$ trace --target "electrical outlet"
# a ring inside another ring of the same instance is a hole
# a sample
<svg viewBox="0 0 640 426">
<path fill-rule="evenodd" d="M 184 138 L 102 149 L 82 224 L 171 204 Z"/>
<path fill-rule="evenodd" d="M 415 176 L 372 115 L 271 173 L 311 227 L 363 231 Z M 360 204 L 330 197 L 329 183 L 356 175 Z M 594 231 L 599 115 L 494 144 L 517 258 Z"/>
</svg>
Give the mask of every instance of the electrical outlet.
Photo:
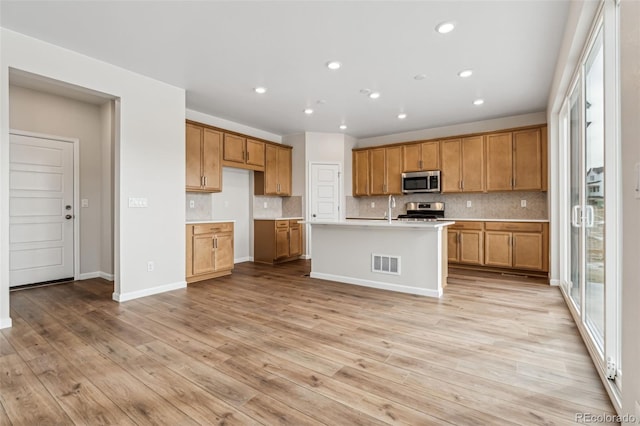
<svg viewBox="0 0 640 426">
<path fill-rule="evenodd" d="M 527 201 L 525 200 L 521 200 L 520 205 L 522 208 L 526 208 L 527 204 Z"/>
<path fill-rule="evenodd" d="M 371 202 L 371 208 L 375 208 L 375 202 Z"/>
<path fill-rule="evenodd" d="M 190 200 L 189 203 L 189 207 L 191 208 L 195 208 L 195 202 L 194 200 Z"/>
<path fill-rule="evenodd" d="M 268 208 L 268 203 L 265 201 L 263 204 L 263 208 L 266 209 Z"/>
<path fill-rule="evenodd" d="M 88 208 L 89 206 L 89 200 L 87 199 L 81 199 L 81 207 L 84 208 Z"/>
<path fill-rule="evenodd" d="M 153 272 L 155 266 L 153 261 L 148 261 L 147 264 L 147 271 L 149 272 Z"/>
<path fill-rule="evenodd" d="M 472 202 L 471 200 L 467 200 L 466 203 L 466 207 L 468 208 L 472 207 Z"/>
</svg>

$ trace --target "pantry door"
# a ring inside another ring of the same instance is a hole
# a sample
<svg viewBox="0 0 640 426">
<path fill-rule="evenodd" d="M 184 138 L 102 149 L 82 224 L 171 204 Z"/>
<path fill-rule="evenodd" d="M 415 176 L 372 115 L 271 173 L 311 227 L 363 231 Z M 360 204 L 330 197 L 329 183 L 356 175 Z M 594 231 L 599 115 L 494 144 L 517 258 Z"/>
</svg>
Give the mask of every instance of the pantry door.
<svg viewBox="0 0 640 426">
<path fill-rule="evenodd" d="M 74 279 L 74 143 L 61 140 L 16 133 L 10 133 L 9 207 L 10 287 L 34 283 L 64 279 Z"/>
</svg>

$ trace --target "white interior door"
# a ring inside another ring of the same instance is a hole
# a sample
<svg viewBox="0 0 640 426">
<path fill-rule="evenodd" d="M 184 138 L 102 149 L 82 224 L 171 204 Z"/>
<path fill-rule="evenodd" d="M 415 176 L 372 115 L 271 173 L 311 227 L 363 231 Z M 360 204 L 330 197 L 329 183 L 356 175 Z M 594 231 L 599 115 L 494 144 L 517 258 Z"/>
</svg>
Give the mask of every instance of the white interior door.
<svg viewBox="0 0 640 426">
<path fill-rule="evenodd" d="M 74 273 L 74 164 L 74 152 L 73 143 L 38 137 L 10 134 L 10 234 L 10 287 L 26 284 L 74 277 Z"/>
<path fill-rule="evenodd" d="M 311 163 L 310 202 L 310 221 L 340 221 L 340 164 L 331 164 Z"/>
</svg>

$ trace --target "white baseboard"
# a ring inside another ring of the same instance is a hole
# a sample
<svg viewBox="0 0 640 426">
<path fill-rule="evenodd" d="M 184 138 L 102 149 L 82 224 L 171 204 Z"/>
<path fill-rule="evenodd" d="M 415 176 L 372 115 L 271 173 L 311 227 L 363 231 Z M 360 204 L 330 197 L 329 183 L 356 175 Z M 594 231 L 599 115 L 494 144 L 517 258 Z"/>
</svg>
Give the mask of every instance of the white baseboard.
<svg viewBox="0 0 640 426">
<path fill-rule="evenodd" d="M 550 281 L 550 285 L 553 286 L 560 286 L 562 284 L 562 280 L 552 279 Z"/>
<path fill-rule="evenodd" d="M 306 254 L 299 256 L 299 259 L 307 260 L 311 259 L 311 256 L 307 254 Z"/>
<path fill-rule="evenodd" d="M 361 279 L 343 276 L 313 272 L 311 272 L 309 277 L 320 279 L 368 287 L 405 293 L 438 298 L 442 296 L 442 291 L 417 288 L 406 286 Z"/>
<path fill-rule="evenodd" d="M 84 273 L 80 274 L 77 278 L 74 279 L 79 280 L 84 280 L 96 278 L 102 278 L 108 281 L 112 281 L 114 280 L 114 276 L 113 274 L 109 274 L 101 271 L 94 271 L 96 272 Z"/>
<path fill-rule="evenodd" d="M 234 264 L 237 263 L 241 263 L 251 261 L 253 261 L 253 257 L 251 256 L 245 256 L 247 257 L 238 258 L 234 259 Z"/>
<path fill-rule="evenodd" d="M 114 292 L 112 296 L 113 300 L 120 302 L 123 302 L 139 298 L 161 293 L 178 289 L 186 288 L 187 284 L 186 281 L 182 281 L 173 283 L 142 290 L 125 293 L 120 293 Z"/>
<path fill-rule="evenodd" d="M 8 318 L 1 318 L 0 321 L 0 329 L 9 328 L 13 327 L 12 326 L 12 320 L 9 316 Z"/>
</svg>

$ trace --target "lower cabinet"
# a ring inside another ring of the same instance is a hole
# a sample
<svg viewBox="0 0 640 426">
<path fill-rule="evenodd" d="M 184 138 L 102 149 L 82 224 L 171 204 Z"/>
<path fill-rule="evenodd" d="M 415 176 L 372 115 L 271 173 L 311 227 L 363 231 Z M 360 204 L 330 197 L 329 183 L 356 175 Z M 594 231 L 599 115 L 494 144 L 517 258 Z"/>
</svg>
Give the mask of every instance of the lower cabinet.
<svg viewBox="0 0 640 426">
<path fill-rule="evenodd" d="M 256 219 L 254 222 L 254 261 L 256 262 L 273 264 L 296 259 L 302 254 L 302 243 L 303 239 L 302 230 L 302 225 L 297 222 L 301 219 L 263 220 Z"/>
<path fill-rule="evenodd" d="M 231 274 L 234 264 L 234 226 L 233 222 L 190 224 L 186 225 L 186 246 L 187 250 L 186 261 L 186 281 L 189 283 Z"/>
<path fill-rule="evenodd" d="M 450 263 L 465 266 L 517 270 L 548 273 L 549 260 L 548 223 L 540 222 L 507 222 L 493 221 L 489 222 L 467 221 L 458 221 L 448 228 L 448 259 Z"/>
<path fill-rule="evenodd" d="M 470 222 L 457 222 L 448 228 L 448 258 L 449 262 L 466 264 L 483 265 L 483 222 Z"/>
</svg>

